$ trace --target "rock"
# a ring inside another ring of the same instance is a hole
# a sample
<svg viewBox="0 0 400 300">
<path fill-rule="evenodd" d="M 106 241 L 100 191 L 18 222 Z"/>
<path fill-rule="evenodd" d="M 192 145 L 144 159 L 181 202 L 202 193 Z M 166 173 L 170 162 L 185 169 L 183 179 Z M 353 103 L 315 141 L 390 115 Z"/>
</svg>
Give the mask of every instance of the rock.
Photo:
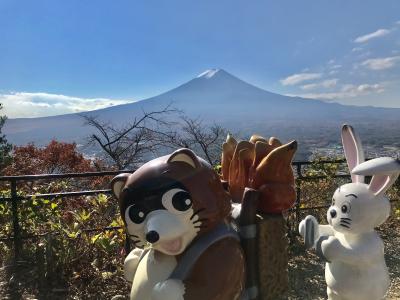
<svg viewBox="0 0 400 300">
<path fill-rule="evenodd" d="M 16 284 L 17 283 L 16 280 L 15 275 L 12 275 L 9 280 L 9 285 L 13 285 L 12 286 Z"/>
<path fill-rule="evenodd" d="M 112 297 L 111 300 L 125 300 L 128 298 L 126 296 L 120 295 L 116 295 Z"/>
</svg>

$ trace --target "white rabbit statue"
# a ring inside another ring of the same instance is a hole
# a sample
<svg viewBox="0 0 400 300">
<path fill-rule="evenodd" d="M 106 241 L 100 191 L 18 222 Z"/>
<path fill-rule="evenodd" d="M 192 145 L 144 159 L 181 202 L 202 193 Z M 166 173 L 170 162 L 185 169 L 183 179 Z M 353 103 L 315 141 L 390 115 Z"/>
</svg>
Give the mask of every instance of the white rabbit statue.
<svg viewBox="0 0 400 300">
<path fill-rule="evenodd" d="M 312 216 L 308 216 L 299 224 L 299 232 L 304 237 L 306 246 L 315 248 L 318 255 L 326 260 L 325 273 L 327 288 L 328 299 L 355 300 L 375 300 L 384 298 L 390 283 L 388 272 L 384 257 L 384 245 L 378 234 L 374 229 L 385 221 L 390 213 L 390 202 L 384 195 L 385 191 L 394 183 L 400 172 L 400 161 L 388 157 L 378 158 L 365 162 L 361 142 L 351 126 L 345 124 L 342 129 L 342 141 L 348 166 L 351 173 L 352 183 L 340 186 L 334 193 L 331 205 L 327 212 L 327 218 L 329 225 L 319 225 L 316 219 Z M 370 184 L 364 184 L 364 175 L 373 175 Z"/>
</svg>

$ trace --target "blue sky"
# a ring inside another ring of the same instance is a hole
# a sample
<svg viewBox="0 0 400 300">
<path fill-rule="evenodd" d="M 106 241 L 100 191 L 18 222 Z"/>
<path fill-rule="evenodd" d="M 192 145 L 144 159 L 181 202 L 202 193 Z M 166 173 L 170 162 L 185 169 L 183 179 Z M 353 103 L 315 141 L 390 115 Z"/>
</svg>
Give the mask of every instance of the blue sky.
<svg viewBox="0 0 400 300">
<path fill-rule="evenodd" d="M 252 84 L 277 93 L 323 99 L 349 104 L 400 107 L 400 1 L 345 0 L 283 1 L 204 0 L 200 1 L 177 0 L 109 1 L 0 0 L 0 102 L 4 104 L 3 112 L 10 117 L 31 117 L 94 109 L 141 99 L 156 95 L 191 79 L 206 69 L 221 68 Z"/>
</svg>

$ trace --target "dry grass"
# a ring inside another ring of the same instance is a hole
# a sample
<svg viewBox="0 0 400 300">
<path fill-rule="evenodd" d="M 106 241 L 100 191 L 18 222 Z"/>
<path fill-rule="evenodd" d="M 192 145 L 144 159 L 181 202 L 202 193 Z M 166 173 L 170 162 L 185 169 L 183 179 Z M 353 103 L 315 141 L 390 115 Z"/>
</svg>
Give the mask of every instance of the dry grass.
<svg viewBox="0 0 400 300">
<path fill-rule="evenodd" d="M 122 270 L 122 258 L 118 256 L 116 264 L 121 264 L 111 271 L 102 264 L 98 265 L 99 271 L 94 274 L 88 273 L 83 277 L 72 277 L 63 282 L 55 280 L 47 284 L 45 288 L 39 289 L 38 266 L 33 263 L 25 263 L 17 268 L 12 266 L 4 266 L 0 268 L 0 299 L 110 299 L 116 295 L 124 295 L 118 299 L 126 299 L 129 292 L 129 284 L 123 279 Z M 305 251 L 301 241 L 297 239 L 290 247 L 289 254 L 289 288 L 288 299 L 326 299 L 326 286 L 324 276 L 324 265 L 318 257 L 310 251 Z M 400 219 L 391 217 L 379 230 L 385 244 L 386 261 L 390 272 L 391 284 L 387 299 L 400 299 Z M 99 275 L 106 271 L 105 278 Z"/>
</svg>

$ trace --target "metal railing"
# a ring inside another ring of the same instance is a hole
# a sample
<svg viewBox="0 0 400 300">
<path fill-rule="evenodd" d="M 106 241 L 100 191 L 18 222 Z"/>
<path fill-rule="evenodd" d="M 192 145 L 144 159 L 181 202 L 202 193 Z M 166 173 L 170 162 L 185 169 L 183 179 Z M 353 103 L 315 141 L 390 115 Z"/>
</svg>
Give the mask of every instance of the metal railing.
<svg viewBox="0 0 400 300">
<path fill-rule="evenodd" d="M 54 174 L 27 175 L 7 176 L 0 176 L 0 182 L 9 182 L 10 188 L 10 197 L 1 197 L 0 202 L 11 202 L 13 235 L 6 237 L 0 237 L 0 240 L 12 240 L 14 243 L 14 256 L 16 260 L 19 258 L 22 245 L 21 241 L 24 239 L 47 235 L 47 233 L 31 236 L 22 237 L 18 210 L 19 202 L 25 200 L 31 200 L 35 198 L 53 200 L 57 198 L 87 196 L 101 194 L 111 194 L 111 190 L 109 189 L 86 190 L 78 191 L 40 194 L 35 194 L 22 196 L 18 195 L 18 182 L 33 182 L 41 180 L 49 180 L 73 178 L 85 178 L 109 176 L 116 175 L 127 172 L 135 172 L 132 170 L 126 170 L 122 171 L 108 171 L 96 172 L 76 173 Z M 101 231 L 122 229 L 120 227 L 105 227 L 103 228 L 91 228 L 83 229 L 84 232 Z"/>
<path fill-rule="evenodd" d="M 83 178 L 100 177 L 117 175 L 121 173 L 130 173 L 134 170 L 125 170 L 123 171 L 111 171 L 95 172 L 77 173 L 55 174 L 28 175 L 14 176 L 4 176 L 0 177 L 0 182 L 8 182 L 10 187 L 10 197 L 0 197 L 0 203 L 5 202 L 11 202 L 13 236 L 0 236 L 0 241 L 3 240 L 13 241 L 14 245 L 14 254 L 16 259 L 19 257 L 23 239 L 31 238 L 45 235 L 49 233 L 30 236 L 21 236 L 21 232 L 19 216 L 19 205 L 21 201 L 28 201 L 36 198 L 52 200 L 60 198 L 85 196 L 101 194 L 111 194 L 111 189 L 84 190 L 77 191 L 27 195 L 23 196 L 19 195 L 18 190 L 18 182 L 35 182 L 41 180 L 45 181 L 71 178 Z M 315 209 L 321 209 L 329 207 L 329 205 L 302 207 L 302 193 L 301 184 L 302 182 L 332 178 L 339 178 L 350 179 L 350 174 L 335 174 L 331 176 L 322 175 L 314 176 L 303 175 L 304 167 L 314 164 L 342 164 L 346 160 L 333 160 L 329 161 L 319 161 L 315 162 L 309 161 L 297 161 L 292 164 L 296 179 L 296 187 L 297 197 L 294 207 L 290 209 L 290 213 L 294 214 L 297 225 L 300 217 L 300 212 L 304 210 Z M 104 227 L 102 228 L 88 228 L 81 230 L 85 232 L 116 230 L 121 229 L 121 227 Z M 129 247 L 129 244 L 125 246 Z"/>
</svg>

